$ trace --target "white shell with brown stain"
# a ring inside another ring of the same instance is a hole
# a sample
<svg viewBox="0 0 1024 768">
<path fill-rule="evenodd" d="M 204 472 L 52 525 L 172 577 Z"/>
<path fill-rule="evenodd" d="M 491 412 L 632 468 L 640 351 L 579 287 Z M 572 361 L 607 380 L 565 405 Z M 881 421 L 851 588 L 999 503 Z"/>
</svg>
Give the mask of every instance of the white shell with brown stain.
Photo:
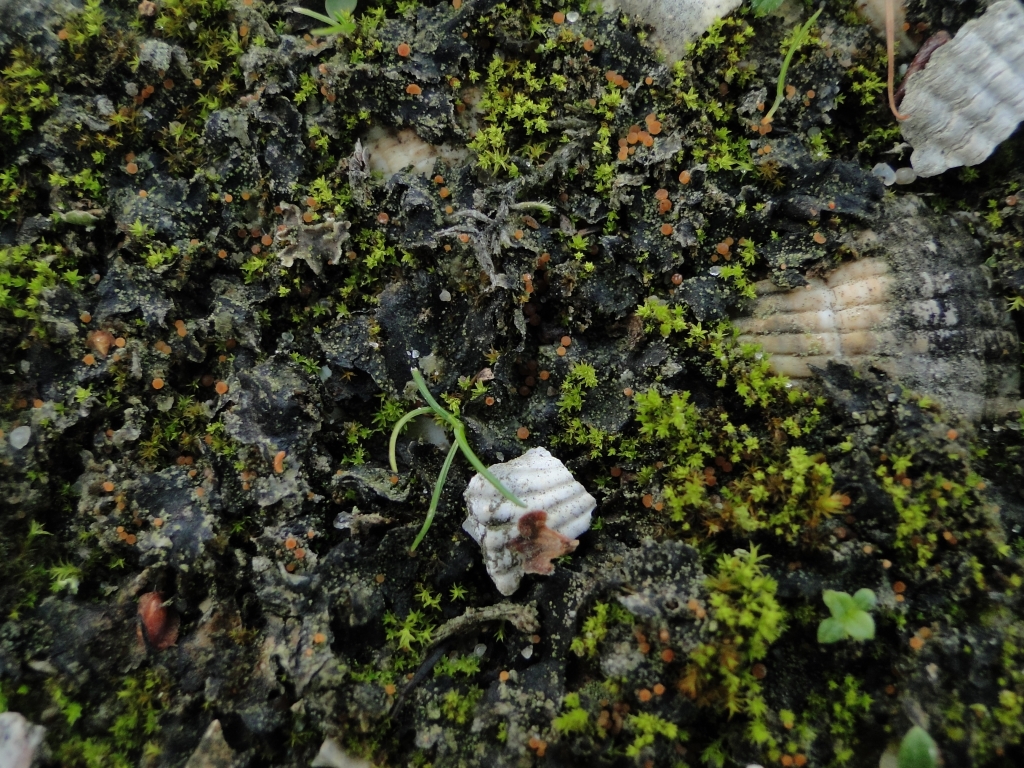
<svg viewBox="0 0 1024 768">
<path fill-rule="evenodd" d="M 952 167 L 976 165 L 986 159 L 1000 143 L 1010 136 L 1024 117 L 1024 5 L 1018 0 L 998 0 L 982 16 L 963 25 L 953 40 L 937 49 L 924 69 L 908 81 L 900 111 L 910 116 L 900 124 L 903 136 L 914 148 L 911 163 L 919 176 L 934 176 Z"/>
<path fill-rule="evenodd" d="M 773 371 L 797 379 L 812 377 L 811 366 L 823 368 L 830 359 L 860 367 L 874 366 L 908 387 L 928 395 L 971 421 L 991 419 L 1016 411 L 1020 402 L 1020 343 L 1008 315 L 990 294 L 977 245 L 962 230 L 930 212 L 911 195 L 890 204 L 886 226 L 870 236 L 885 252 L 842 264 L 824 277 L 811 277 L 803 288 L 781 289 L 767 281 L 757 284 L 758 297 L 749 316 L 737 319 L 741 342 L 757 342 L 770 355 Z"/>
<path fill-rule="evenodd" d="M 596 500 L 573 477 L 564 464 L 543 448 L 533 448 L 514 460 L 489 467 L 490 471 L 527 506 L 520 507 L 507 500 L 479 473 L 473 477 L 464 494 L 469 514 L 462 527 L 481 547 L 486 568 L 499 591 L 506 596 L 515 592 L 524 573 L 548 574 L 553 570 L 551 559 L 574 550 L 579 536 L 589 529 Z"/>
</svg>

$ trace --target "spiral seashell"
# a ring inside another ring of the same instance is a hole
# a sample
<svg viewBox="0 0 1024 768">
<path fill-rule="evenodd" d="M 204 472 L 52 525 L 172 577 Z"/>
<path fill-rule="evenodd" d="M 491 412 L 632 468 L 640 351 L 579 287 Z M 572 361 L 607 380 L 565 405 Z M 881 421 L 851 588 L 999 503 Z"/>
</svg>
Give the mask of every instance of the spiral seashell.
<svg viewBox="0 0 1024 768">
<path fill-rule="evenodd" d="M 965 23 L 954 39 L 936 50 L 925 69 L 908 80 L 900 110 L 910 116 L 900 124 L 903 136 L 914 148 L 911 163 L 919 176 L 934 176 L 952 167 L 976 165 L 986 159 L 999 144 L 1011 135 L 1024 116 L 1024 7 L 1019 0 L 998 0 L 981 17 Z"/>
<path fill-rule="evenodd" d="M 515 592 L 523 575 L 529 572 L 548 576 L 553 570 L 552 559 L 573 551 L 578 543 L 576 539 L 589 529 L 596 500 L 573 477 L 564 464 L 543 448 L 533 448 L 514 460 L 489 467 L 490 471 L 515 495 L 528 506 L 520 507 L 507 500 L 479 473 L 473 477 L 464 494 L 469 513 L 462 527 L 481 547 L 487 571 L 500 592 L 507 596 Z"/>
<path fill-rule="evenodd" d="M 770 355 L 775 372 L 797 379 L 812 377 L 811 366 L 823 368 L 830 359 L 861 367 L 874 366 L 907 386 L 927 394 L 972 421 L 996 418 L 1018 409 L 1020 394 L 1020 344 L 1010 318 L 990 296 L 977 245 L 961 229 L 929 213 L 917 199 L 909 196 L 894 203 L 888 225 L 878 234 L 862 233 L 862 240 L 876 239 L 886 253 L 842 264 L 823 278 L 808 278 L 807 285 L 789 291 L 766 281 L 757 284 L 758 295 L 751 316 L 737 319 L 741 341 L 759 343 Z"/>
</svg>

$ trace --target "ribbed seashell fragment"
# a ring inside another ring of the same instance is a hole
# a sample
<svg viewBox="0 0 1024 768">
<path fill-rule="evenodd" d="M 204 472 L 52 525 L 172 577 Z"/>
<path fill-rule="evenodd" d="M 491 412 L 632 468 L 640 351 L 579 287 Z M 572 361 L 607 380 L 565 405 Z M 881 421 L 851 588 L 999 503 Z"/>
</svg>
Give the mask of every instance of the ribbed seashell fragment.
<svg viewBox="0 0 1024 768">
<path fill-rule="evenodd" d="M 552 559 L 575 550 L 579 536 L 589 529 L 596 500 L 573 477 L 564 464 L 543 448 L 533 448 L 514 460 L 489 467 L 490 471 L 515 495 L 528 506 L 520 507 L 507 500 L 480 474 L 474 475 L 464 494 L 469 514 L 462 527 L 481 547 L 486 568 L 499 591 L 506 596 L 515 592 L 524 573 L 548 575 L 553 571 Z"/>
<path fill-rule="evenodd" d="M 975 165 L 985 160 L 1000 143 L 1010 136 L 1024 117 L 1024 5 L 1018 0 L 998 0 L 982 16 L 963 25 L 953 40 L 937 49 L 925 69 L 908 80 L 900 111 L 910 116 L 900 124 L 903 137 L 915 148 L 910 161 L 919 176 L 933 176 L 953 167 Z"/>
<path fill-rule="evenodd" d="M 830 359 L 861 367 L 872 365 L 910 388 L 929 395 L 971 421 L 991 419 L 1017 410 L 1020 396 L 1020 344 L 1010 319 L 989 292 L 977 245 L 963 231 L 931 213 L 912 196 L 892 203 L 887 225 L 877 233 L 862 233 L 861 241 L 875 239 L 885 253 L 842 264 L 823 278 L 808 278 L 808 285 L 790 290 L 765 281 L 756 285 L 758 296 L 751 316 L 737 319 L 742 341 L 759 343 L 771 356 L 772 369 L 795 380 L 812 376 L 811 366 L 823 368 Z"/>
</svg>

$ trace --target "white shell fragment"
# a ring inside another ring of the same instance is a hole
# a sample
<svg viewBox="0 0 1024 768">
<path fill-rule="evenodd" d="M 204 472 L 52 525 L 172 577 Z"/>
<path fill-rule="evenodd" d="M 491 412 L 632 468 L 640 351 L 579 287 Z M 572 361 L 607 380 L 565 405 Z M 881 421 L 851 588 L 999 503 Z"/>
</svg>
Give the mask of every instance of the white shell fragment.
<svg viewBox="0 0 1024 768">
<path fill-rule="evenodd" d="M 885 186 L 890 186 L 896 182 L 896 173 L 887 163 L 877 163 L 872 169 L 872 174 L 880 179 Z"/>
<path fill-rule="evenodd" d="M 13 429 L 10 434 L 8 439 L 11 446 L 16 450 L 22 450 L 30 441 L 32 432 L 29 426 L 22 425 Z"/>
<path fill-rule="evenodd" d="M 823 369 L 830 359 L 860 367 L 874 366 L 908 387 L 928 395 L 972 421 L 997 418 L 1018 409 L 1020 393 L 1020 361 L 1018 336 L 1006 313 L 990 296 L 977 247 L 966 233 L 927 212 L 915 197 L 894 202 L 888 227 L 878 233 L 862 233 L 862 240 L 875 240 L 886 253 L 842 264 L 823 278 L 807 278 L 808 286 L 787 290 L 765 281 L 756 285 L 758 296 L 751 317 L 737 319 L 741 342 L 756 342 L 772 355 L 771 366 L 777 373 L 797 379 L 812 377 L 811 365 Z"/>
<path fill-rule="evenodd" d="M 43 743 L 46 729 L 29 721 L 19 713 L 13 712 L 0 713 L 0 766 L 7 768 L 30 768 L 33 764 L 40 747 Z"/>
<path fill-rule="evenodd" d="M 551 559 L 573 551 L 578 543 L 576 539 L 589 529 L 596 500 L 573 477 L 564 464 L 543 448 L 533 448 L 514 460 L 489 467 L 490 471 L 515 495 L 528 506 L 520 508 L 506 499 L 479 473 L 473 477 L 464 494 L 469 514 L 462 527 L 481 547 L 487 571 L 500 592 L 507 596 L 515 592 L 525 573 L 550 574 L 553 570 Z"/>
<path fill-rule="evenodd" d="M 997 145 L 1009 137 L 1024 117 L 1024 7 L 1019 0 L 998 0 L 981 17 L 965 23 L 953 40 L 937 49 L 926 67 L 908 81 L 900 112 L 910 116 L 901 123 L 902 136 L 915 148 L 910 161 L 919 176 L 931 177 L 953 167 L 978 165 L 991 154 Z"/>
<path fill-rule="evenodd" d="M 662 47 L 671 63 L 682 59 L 686 52 L 686 45 L 699 37 L 718 19 L 730 13 L 741 5 L 742 0 L 607 0 L 602 5 L 604 12 L 617 12 L 639 17 L 655 29 L 651 39 Z"/>
<path fill-rule="evenodd" d="M 363 142 L 368 152 L 370 170 L 381 172 L 386 179 L 406 168 L 410 168 L 413 174 L 428 175 L 433 172 L 435 162 L 438 158 L 450 165 L 458 165 L 465 162 L 468 152 L 464 149 L 454 149 L 447 144 L 439 145 L 431 145 L 419 137 L 413 129 L 406 129 L 397 131 L 375 126 L 369 130 Z"/>
</svg>

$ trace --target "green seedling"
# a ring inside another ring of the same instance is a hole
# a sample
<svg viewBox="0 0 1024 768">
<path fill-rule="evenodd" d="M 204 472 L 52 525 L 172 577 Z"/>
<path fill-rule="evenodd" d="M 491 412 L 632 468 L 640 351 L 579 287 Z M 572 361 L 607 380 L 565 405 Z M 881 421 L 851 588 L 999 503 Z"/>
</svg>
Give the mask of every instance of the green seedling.
<svg viewBox="0 0 1024 768">
<path fill-rule="evenodd" d="M 326 15 L 301 7 L 292 7 L 292 11 L 305 15 L 323 22 L 329 26 L 312 30 L 313 34 L 322 35 L 336 34 L 346 36 L 351 34 L 357 29 L 352 15 L 356 6 L 356 0 L 325 0 L 325 7 Z"/>
<path fill-rule="evenodd" d="M 782 4 L 783 0 L 750 0 L 750 4 L 756 16 L 761 17 L 773 12 L 777 10 Z"/>
<path fill-rule="evenodd" d="M 419 416 L 433 413 L 448 425 L 452 430 L 454 442 L 443 464 L 435 485 L 427 515 L 422 526 L 409 551 L 414 552 L 427 533 L 435 515 L 443 487 L 457 451 L 461 450 L 471 465 L 507 499 L 518 506 L 526 508 L 525 504 L 510 491 L 490 472 L 468 444 L 465 432 L 465 426 L 458 418 L 441 407 L 430 393 L 425 381 L 418 370 L 412 369 L 411 374 L 427 406 L 412 410 L 396 422 L 391 435 L 389 447 L 389 458 L 392 471 L 397 473 L 396 445 L 399 433 L 408 422 Z"/>
<path fill-rule="evenodd" d="M 776 98 L 771 108 L 761 121 L 765 125 L 771 123 L 774 114 L 783 100 L 787 73 L 794 54 L 809 40 L 809 33 L 821 12 L 823 8 L 819 8 L 804 24 L 794 30 L 789 49 L 781 67 L 777 88 Z"/>
<path fill-rule="evenodd" d="M 875 635 L 875 624 L 870 612 L 876 606 L 876 596 L 872 590 L 865 588 L 859 590 L 851 597 L 848 593 L 830 590 L 823 590 L 823 599 L 832 615 L 819 624 L 817 636 L 819 643 L 826 644 L 833 643 L 846 639 L 861 641 L 873 639 Z"/>
<path fill-rule="evenodd" d="M 919 726 L 914 726 L 905 735 L 900 745 L 897 761 L 898 768 L 936 768 L 938 764 L 938 747 L 927 731 Z"/>
</svg>

